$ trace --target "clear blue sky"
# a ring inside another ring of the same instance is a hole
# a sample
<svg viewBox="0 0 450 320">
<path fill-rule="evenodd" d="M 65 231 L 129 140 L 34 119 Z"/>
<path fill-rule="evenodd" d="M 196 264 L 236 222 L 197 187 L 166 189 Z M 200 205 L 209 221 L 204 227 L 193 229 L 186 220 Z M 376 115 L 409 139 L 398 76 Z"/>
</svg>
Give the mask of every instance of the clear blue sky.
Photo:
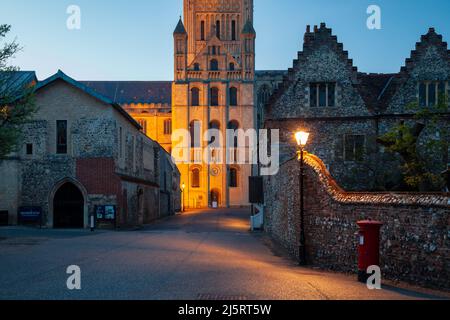
<svg viewBox="0 0 450 320">
<path fill-rule="evenodd" d="M 173 80 L 173 51 L 172 32 L 182 11 L 182 0 L 7 0 L 0 0 L 0 24 L 5 23 L 13 25 L 11 37 L 16 37 L 24 49 L 13 62 L 24 70 L 36 70 L 40 79 L 47 77 L 59 69 L 80 80 Z M 326 22 L 354 60 L 360 71 L 369 72 L 397 72 L 414 47 L 416 41 L 433 25 L 450 43 L 450 0 L 431 0 L 427 1 L 407 0 L 255 0 L 255 28 L 257 32 L 257 69 L 288 69 L 301 48 L 305 25 Z M 380 5 L 382 12 L 382 30 L 369 31 L 366 26 L 367 15 L 366 10 L 369 4 Z M 69 31 L 66 27 L 66 9 L 71 3 L 81 7 L 82 17 L 81 30 Z"/>
</svg>

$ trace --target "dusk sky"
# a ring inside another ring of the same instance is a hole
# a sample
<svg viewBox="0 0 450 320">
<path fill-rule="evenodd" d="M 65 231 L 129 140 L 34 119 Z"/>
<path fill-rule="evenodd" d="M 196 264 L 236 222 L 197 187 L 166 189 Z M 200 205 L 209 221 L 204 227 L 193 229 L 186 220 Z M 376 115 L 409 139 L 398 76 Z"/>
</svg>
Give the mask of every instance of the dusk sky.
<svg viewBox="0 0 450 320">
<path fill-rule="evenodd" d="M 0 0 L 0 24 L 11 24 L 13 28 L 9 39 L 16 37 L 24 49 L 12 63 L 24 70 L 36 70 L 39 80 L 48 77 L 59 69 L 79 80 L 173 80 L 173 42 L 172 33 L 182 12 L 182 0 L 70 0 Z M 255 28 L 257 32 L 257 70 L 268 69 L 286 69 L 292 66 L 292 61 L 302 47 L 303 35 L 307 24 L 314 25 L 325 21 L 344 46 L 360 71 L 367 72 L 398 72 L 415 44 L 430 26 L 434 26 L 437 32 L 443 35 L 445 41 L 450 41 L 450 24 L 448 17 L 450 10 L 450 0 L 419 1 L 415 0 L 314 0 L 255 0 Z M 373 4 L 380 6 L 382 15 L 382 30 L 369 30 L 366 25 L 368 6 Z M 69 5 L 78 5 L 81 9 L 81 30 L 67 30 L 66 23 L 68 16 L 66 10 Z"/>
</svg>

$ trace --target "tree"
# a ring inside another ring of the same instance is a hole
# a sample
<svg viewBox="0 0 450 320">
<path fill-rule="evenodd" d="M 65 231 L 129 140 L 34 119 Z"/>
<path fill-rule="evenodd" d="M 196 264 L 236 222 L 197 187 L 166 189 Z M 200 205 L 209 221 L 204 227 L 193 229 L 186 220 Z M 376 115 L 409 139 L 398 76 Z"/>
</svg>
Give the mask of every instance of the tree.
<svg viewBox="0 0 450 320">
<path fill-rule="evenodd" d="M 19 68 L 9 65 L 9 60 L 15 56 L 21 49 L 15 40 L 13 41 L 4 43 L 0 48 L 0 158 L 3 158 L 12 152 L 16 151 L 21 139 L 21 126 L 29 120 L 32 115 L 36 112 L 36 108 L 34 100 L 34 93 L 33 83 L 30 83 L 30 78 L 22 77 L 19 72 Z M 0 45 L 4 42 L 6 36 L 12 27 L 8 25 L 0 25 Z"/>
<path fill-rule="evenodd" d="M 443 94 L 439 96 L 438 102 L 435 106 L 422 107 L 416 102 L 408 104 L 406 109 L 414 113 L 412 121 L 402 121 L 385 134 L 377 139 L 378 143 L 384 146 L 388 152 L 398 155 L 401 160 L 401 170 L 403 177 L 404 189 L 411 191 L 439 191 L 443 190 L 445 184 L 445 180 L 441 173 L 442 167 L 438 170 L 434 170 L 433 165 L 438 166 L 444 162 L 444 155 L 440 159 L 436 156 L 446 154 L 448 149 L 448 127 L 439 125 L 439 120 L 441 120 L 444 113 L 448 112 L 448 98 Z M 421 135 L 425 134 L 425 132 L 432 132 L 437 133 L 434 138 L 428 137 L 421 139 Z"/>
</svg>

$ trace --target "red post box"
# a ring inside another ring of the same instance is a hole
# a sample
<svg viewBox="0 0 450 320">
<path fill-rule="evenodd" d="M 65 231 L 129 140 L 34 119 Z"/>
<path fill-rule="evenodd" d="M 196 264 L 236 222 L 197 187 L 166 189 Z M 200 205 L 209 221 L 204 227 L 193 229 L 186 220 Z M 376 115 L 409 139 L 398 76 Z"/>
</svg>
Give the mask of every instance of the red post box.
<svg viewBox="0 0 450 320">
<path fill-rule="evenodd" d="M 383 223 L 378 221 L 366 220 L 357 222 L 360 229 L 359 231 L 358 260 L 358 281 L 365 283 L 367 282 L 369 276 L 367 272 L 368 267 L 374 265 L 378 267 L 380 263 L 379 259 L 380 253 L 380 230 Z"/>
</svg>

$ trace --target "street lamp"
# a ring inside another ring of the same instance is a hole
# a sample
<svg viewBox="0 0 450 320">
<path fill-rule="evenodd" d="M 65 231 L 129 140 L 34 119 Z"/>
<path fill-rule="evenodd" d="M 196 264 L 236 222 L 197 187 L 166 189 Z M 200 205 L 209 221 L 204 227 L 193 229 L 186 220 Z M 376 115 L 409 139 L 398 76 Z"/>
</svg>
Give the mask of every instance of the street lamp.
<svg viewBox="0 0 450 320">
<path fill-rule="evenodd" d="M 185 183 L 182 183 L 181 188 L 182 204 L 182 212 L 186 211 L 185 210 L 184 203 L 184 197 Z"/>
<path fill-rule="evenodd" d="M 304 131 L 300 131 L 295 134 L 295 138 L 297 142 L 299 148 L 297 152 L 299 156 L 300 166 L 300 178 L 299 176 L 300 184 L 300 231 L 299 252 L 299 265 L 306 265 L 306 256 L 305 241 L 304 218 L 304 150 L 308 140 L 310 134 Z"/>
</svg>

